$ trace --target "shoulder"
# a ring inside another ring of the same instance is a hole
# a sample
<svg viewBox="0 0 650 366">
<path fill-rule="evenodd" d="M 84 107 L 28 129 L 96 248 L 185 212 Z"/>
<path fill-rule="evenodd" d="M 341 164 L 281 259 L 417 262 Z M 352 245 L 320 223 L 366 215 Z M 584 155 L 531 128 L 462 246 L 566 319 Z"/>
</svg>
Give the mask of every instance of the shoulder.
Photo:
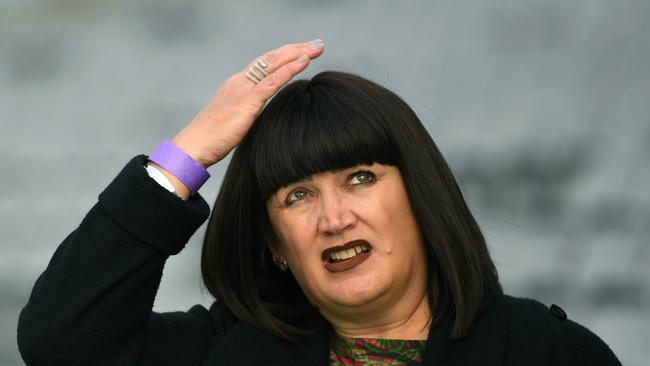
<svg viewBox="0 0 650 366">
<path fill-rule="evenodd" d="M 228 332 L 232 327 L 240 321 L 223 303 L 219 301 L 215 301 L 209 309 L 209 313 L 217 336 L 222 336 Z"/>
<path fill-rule="evenodd" d="M 553 364 L 562 364 L 585 365 L 593 363 L 603 365 L 620 365 L 619 361 L 606 343 L 586 327 L 571 320 L 563 309 L 556 305 L 547 306 L 535 300 L 504 295 L 503 304 L 506 308 L 508 335 L 508 346 L 512 353 L 525 351 L 530 354 L 539 354 L 540 359 L 551 359 Z"/>
</svg>

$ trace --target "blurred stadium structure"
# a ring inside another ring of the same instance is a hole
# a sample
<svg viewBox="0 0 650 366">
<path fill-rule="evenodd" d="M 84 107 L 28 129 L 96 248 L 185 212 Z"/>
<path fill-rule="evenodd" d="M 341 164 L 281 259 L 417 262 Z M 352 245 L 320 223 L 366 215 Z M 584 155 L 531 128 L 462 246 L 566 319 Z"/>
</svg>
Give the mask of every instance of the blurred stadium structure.
<svg viewBox="0 0 650 366">
<path fill-rule="evenodd" d="M 21 365 L 15 341 L 16 320 L 34 282 L 59 242 L 74 228 L 118 170 L 135 154 L 150 152 L 161 139 L 172 137 L 206 102 L 222 81 L 263 51 L 285 43 L 324 38 L 327 51 L 302 77 L 330 68 L 362 74 L 397 92 L 415 109 L 449 161 L 490 244 L 506 290 L 512 294 L 559 304 L 576 320 L 600 335 L 627 366 L 642 366 L 650 357 L 650 50 L 650 1 L 621 1 L 611 2 L 547 0 L 543 1 L 303 1 L 294 0 L 237 2 L 213 1 L 59 1 L 7 0 L 0 2 L 0 168 L 0 230 L 3 240 L 0 262 L 0 365 Z M 199 270 L 201 228 L 183 253 L 169 261 L 155 308 L 160 311 L 183 310 L 198 302 L 208 304 L 212 301 L 201 288 Z M 201 191 L 210 203 L 215 198 L 227 161 L 212 168 L 213 180 Z"/>
</svg>

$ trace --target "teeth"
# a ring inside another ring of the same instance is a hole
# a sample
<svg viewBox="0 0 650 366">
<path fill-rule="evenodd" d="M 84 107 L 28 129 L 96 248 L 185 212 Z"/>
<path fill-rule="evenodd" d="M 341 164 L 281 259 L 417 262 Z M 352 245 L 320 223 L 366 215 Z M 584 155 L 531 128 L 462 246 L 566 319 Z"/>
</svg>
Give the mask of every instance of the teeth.
<svg viewBox="0 0 650 366">
<path fill-rule="evenodd" d="M 360 253 L 368 250 L 369 249 L 367 245 L 360 245 L 353 248 L 348 249 L 330 253 L 329 256 L 331 260 L 339 260 L 337 261 L 345 260 L 351 258 Z"/>
</svg>

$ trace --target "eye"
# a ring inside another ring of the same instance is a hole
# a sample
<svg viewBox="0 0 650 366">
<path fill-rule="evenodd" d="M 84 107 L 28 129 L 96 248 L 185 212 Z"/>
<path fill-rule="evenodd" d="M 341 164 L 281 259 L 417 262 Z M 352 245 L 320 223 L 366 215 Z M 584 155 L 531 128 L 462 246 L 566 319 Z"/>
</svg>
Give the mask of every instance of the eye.
<svg viewBox="0 0 650 366">
<path fill-rule="evenodd" d="M 290 192 L 285 201 L 285 205 L 289 206 L 296 202 L 305 198 L 308 196 L 308 192 L 306 190 L 302 189 L 297 189 L 291 192 Z"/>
<path fill-rule="evenodd" d="M 363 170 L 353 173 L 350 177 L 350 184 L 355 185 L 362 185 L 369 184 L 374 182 L 376 177 L 375 176 L 373 172 Z"/>
<path fill-rule="evenodd" d="M 369 171 L 365 170 L 360 170 L 350 175 L 348 179 L 350 184 L 353 186 L 364 185 L 368 185 L 373 183 L 377 180 L 375 174 Z M 290 192 L 285 199 L 285 203 L 286 207 L 292 206 L 295 203 L 304 199 L 308 197 L 310 193 L 306 190 L 302 188 L 298 188 Z"/>
</svg>

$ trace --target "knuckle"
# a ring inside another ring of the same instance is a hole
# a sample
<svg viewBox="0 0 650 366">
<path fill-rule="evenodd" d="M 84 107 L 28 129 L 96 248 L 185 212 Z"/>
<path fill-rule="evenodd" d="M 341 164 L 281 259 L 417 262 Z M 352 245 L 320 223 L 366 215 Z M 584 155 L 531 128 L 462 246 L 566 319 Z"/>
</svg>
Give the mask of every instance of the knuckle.
<svg viewBox="0 0 650 366">
<path fill-rule="evenodd" d="M 263 59 L 267 64 L 275 66 L 279 63 L 280 57 L 278 52 L 274 51 L 270 51 L 263 55 Z"/>
<path fill-rule="evenodd" d="M 278 77 L 276 73 L 271 73 L 270 75 L 265 78 L 266 83 L 264 84 L 271 86 L 275 86 L 278 82 Z"/>
</svg>

